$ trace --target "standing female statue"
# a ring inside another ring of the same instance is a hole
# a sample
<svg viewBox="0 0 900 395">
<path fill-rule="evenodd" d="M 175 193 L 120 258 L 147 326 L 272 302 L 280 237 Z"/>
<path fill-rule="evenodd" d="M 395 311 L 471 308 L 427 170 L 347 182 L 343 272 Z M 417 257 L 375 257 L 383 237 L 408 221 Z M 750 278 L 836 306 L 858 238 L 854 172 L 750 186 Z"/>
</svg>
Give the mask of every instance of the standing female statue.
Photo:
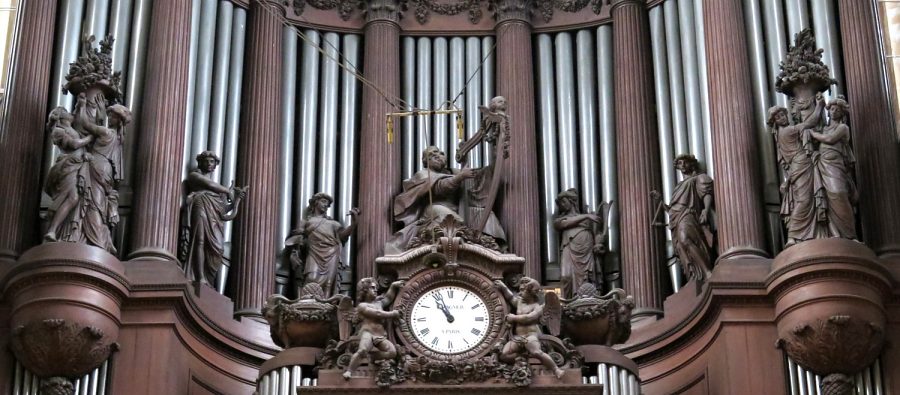
<svg viewBox="0 0 900 395">
<path fill-rule="evenodd" d="M 830 102 L 827 107 L 830 117 L 830 123 L 820 132 L 812 132 L 811 137 L 820 142 L 818 159 L 816 166 L 821 184 L 817 189 L 816 196 L 819 203 L 818 212 L 818 221 L 823 223 L 820 230 L 827 237 L 839 237 L 851 239 L 857 239 L 853 207 L 858 197 L 858 192 L 852 177 L 855 161 L 855 157 L 850 146 L 850 131 L 845 119 L 848 115 L 849 105 L 843 98 L 839 97 Z"/>
<path fill-rule="evenodd" d="M 326 215 L 327 211 L 333 202 L 333 198 L 329 195 L 324 193 L 317 193 L 308 200 L 308 205 L 304 211 L 303 219 L 296 230 L 292 232 L 298 240 L 289 239 L 289 244 L 295 245 L 302 250 L 300 254 L 293 255 L 297 258 L 293 263 L 295 273 L 302 269 L 306 284 L 317 283 L 325 293 L 326 298 L 338 293 L 340 286 L 340 270 L 347 268 L 342 260 L 342 246 L 357 227 L 357 217 L 360 212 L 356 207 L 347 212 L 351 219 L 351 224 L 345 227 L 339 222 Z M 302 286 L 297 284 L 298 290 Z"/>
<path fill-rule="evenodd" d="M 73 115 L 63 107 L 57 107 L 49 114 L 47 127 L 50 132 L 52 142 L 60 149 L 61 153 L 49 171 L 45 188 L 46 193 L 51 197 L 52 202 L 48 210 L 49 226 L 44 238 L 45 242 L 68 241 L 73 234 L 80 227 L 81 215 L 78 205 L 80 200 L 78 187 L 79 181 L 84 182 L 89 176 L 89 170 L 86 164 L 86 148 L 93 140 L 92 136 L 83 137 L 72 127 Z"/>
<path fill-rule="evenodd" d="M 784 107 L 774 106 L 768 110 L 767 124 L 775 136 L 778 154 L 778 160 L 784 172 L 785 179 L 781 186 L 782 197 L 781 214 L 787 228 L 787 247 L 799 242 L 815 238 L 816 224 L 816 215 L 814 197 L 814 167 L 812 156 L 814 149 L 809 135 L 814 127 L 819 124 L 824 106 L 824 100 L 820 92 L 816 96 L 816 108 L 798 124 L 790 125 L 787 111 Z"/>
<path fill-rule="evenodd" d="M 184 265 L 186 275 L 189 280 L 207 284 L 215 280 L 216 276 L 224 261 L 224 222 L 232 220 L 236 217 L 241 200 L 246 196 L 247 188 L 226 187 L 214 181 L 211 177 L 220 160 L 212 151 L 205 151 L 197 155 L 196 159 L 198 168 L 190 173 L 185 183 L 188 194 L 182 217 L 182 238 L 180 258 Z"/>
<path fill-rule="evenodd" d="M 579 209 L 579 196 L 577 190 L 571 188 L 560 193 L 556 199 L 558 211 L 553 223 L 555 229 L 561 232 L 560 243 L 560 258 L 562 290 L 562 294 L 567 298 L 573 297 L 578 289 L 585 283 L 592 283 L 596 282 L 597 263 L 601 254 L 605 253 L 606 223 L 605 214 L 601 215 L 594 213 L 582 214 Z M 608 204 L 604 203 L 599 212 L 608 213 Z M 601 226 L 602 231 L 594 232 L 597 225 Z"/>
</svg>

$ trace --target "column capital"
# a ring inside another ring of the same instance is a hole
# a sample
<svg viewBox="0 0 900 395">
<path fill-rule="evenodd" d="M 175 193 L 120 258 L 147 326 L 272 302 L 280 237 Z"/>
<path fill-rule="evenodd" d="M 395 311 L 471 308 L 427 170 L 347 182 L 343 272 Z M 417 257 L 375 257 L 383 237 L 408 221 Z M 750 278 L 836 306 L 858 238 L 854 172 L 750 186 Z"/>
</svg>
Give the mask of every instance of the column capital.
<svg viewBox="0 0 900 395">
<path fill-rule="evenodd" d="M 368 23 L 379 21 L 398 23 L 401 16 L 402 16 L 402 12 L 399 0 L 372 0 L 367 2 L 365 11 L 367 24 Z"/>
<path fill-rule="evenodd" d="M 648 1 L 645 0 L 611 0 L 610 2 L 611 6 L 610 11 L 612 12 L 621 7 L 621 6 L 634 5 L 645 7 Z"/>
<path fill-rule="evenodd" d="M 531 21 L 531 17 L 534 0 L 491 0 L 491 7 L 493 10 L 497 25 L 507 22 L 516 21 L 525 23 L 530 25 Z"/>
</svg>

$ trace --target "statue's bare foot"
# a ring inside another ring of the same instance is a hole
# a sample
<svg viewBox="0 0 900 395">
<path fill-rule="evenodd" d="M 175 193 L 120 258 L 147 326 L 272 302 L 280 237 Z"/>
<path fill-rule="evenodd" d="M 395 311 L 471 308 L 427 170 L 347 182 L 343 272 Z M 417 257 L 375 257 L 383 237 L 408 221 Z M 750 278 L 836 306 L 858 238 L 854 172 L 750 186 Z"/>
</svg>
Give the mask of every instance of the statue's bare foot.
<svg viewBox="0 0 900 395">
<path fill-rule="evenodd" d="M 349 371 L 344 372 L 343 375 L 342 375 L 345 380 L 349 380 L 352 376 L 352 372 L 348 370 Z"/>
<path fill-rule="evenodd" d="M 559 368 L 557 368 L 554 373 L 557 379 L 561 379 L 565 373 L 565 371 Z"/>
<path fill-rule="evenodd" d="M 57 241 L 57 237 L 55 233 L 56 232 L 50 232 L 46 233 L 43 238 L 43 241 L 46 242 L 55 242 Z"/>
</svg>

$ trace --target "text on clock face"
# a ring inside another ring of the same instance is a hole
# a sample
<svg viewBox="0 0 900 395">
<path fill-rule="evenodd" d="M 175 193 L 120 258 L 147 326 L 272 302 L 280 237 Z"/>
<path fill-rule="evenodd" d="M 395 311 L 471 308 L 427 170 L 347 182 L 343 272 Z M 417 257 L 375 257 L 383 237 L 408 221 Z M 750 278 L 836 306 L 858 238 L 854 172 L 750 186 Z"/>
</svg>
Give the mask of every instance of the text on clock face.
<svg viewBox="0 0 900 395">
<path fill-rule="evenodd" d="M 490 322 L 488 310 L 483 300 L 478 295 L 471 291 L 460 287 L 450 286 L 445 286 L 433 289 L 425 293 L 414 303 L 411 315 L 411 329 L 417 341 L 425 347 L 436 352 L 451 354 L 467 351 L 478 345 L 486 336 Z"/>
</svg>

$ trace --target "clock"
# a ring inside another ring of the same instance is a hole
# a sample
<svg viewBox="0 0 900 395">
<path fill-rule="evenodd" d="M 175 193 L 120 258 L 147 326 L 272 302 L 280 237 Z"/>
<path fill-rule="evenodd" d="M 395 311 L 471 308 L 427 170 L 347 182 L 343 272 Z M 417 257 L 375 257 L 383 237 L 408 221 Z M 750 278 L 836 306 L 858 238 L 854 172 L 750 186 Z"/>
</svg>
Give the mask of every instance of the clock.
<svg viewBox="0 0 900 395">
<path fill-rule="evenodd" d="M 492 278 L 469 268 L 460 268 L 451 276 L 443 270 L 433 269 L 418 273 L 407 280 L 405 285 L 399 293 L 392 308 L 401 311 L 403 319 L 396 328 L 397 337 L 406 348 L 415 354 L 435 360 L 449 361 L 480 357 L 487 354 L 499 341 L 504 328 L 503 321 L 508 309 L 505 299 L 495 287 Z"/>
<path fill-rule="evenodd" d="M 455 354 L 468 351 L 480 344 L 486 336 L 491 322 L 491 318 L 484 300 L 476 293 L 465 288 L 457 286 L 439 286 L 424 293 L 414 302 L 410 316 L 410 324 L 413 334 L 418 341 L 427 348 L 433 351 L 446 354 Z"/>
</svg>

